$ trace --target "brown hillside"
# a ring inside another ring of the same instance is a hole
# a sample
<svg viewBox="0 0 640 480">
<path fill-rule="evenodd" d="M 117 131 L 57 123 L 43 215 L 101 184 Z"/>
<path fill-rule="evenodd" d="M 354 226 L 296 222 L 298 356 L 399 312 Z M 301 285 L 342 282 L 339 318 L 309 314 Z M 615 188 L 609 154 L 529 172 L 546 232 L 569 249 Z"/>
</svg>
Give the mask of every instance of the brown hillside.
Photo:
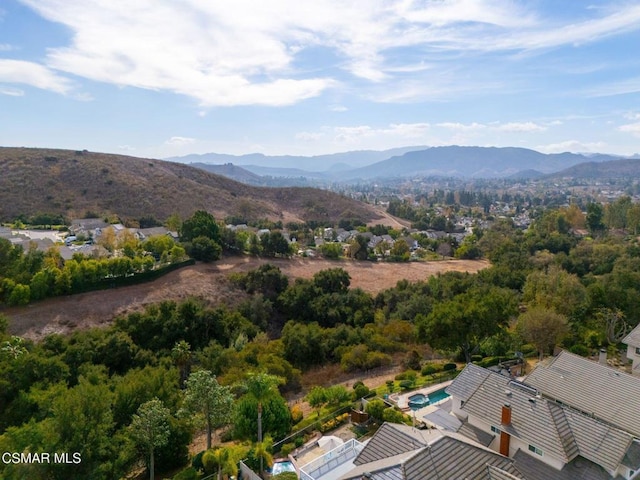
<svg viewBox="0 0 640 480">
<path fill-rule="evenodd" d="M 267 218 L 281 221 L 322 220 L 336 221 L 342 217 L 355 217 L 367 222 L 382 220 L 380 215 L 370 206 L 331 192 L 309 188 L 269 188 L 249 186 L 187 165 L 158 160 L 83 151 L 0 147 L 0 220 L 12 220 L 21 214 L 52 213 L 78 218 L 92 212 L 102 215 L 113 213 L 124 219 L 153 215 L 162 221 L 175 212 L 185 218 L 198 209 L 205 209 L 220 218 L 230 215 L 240 215 L 249 219 Z"/>
</svg>

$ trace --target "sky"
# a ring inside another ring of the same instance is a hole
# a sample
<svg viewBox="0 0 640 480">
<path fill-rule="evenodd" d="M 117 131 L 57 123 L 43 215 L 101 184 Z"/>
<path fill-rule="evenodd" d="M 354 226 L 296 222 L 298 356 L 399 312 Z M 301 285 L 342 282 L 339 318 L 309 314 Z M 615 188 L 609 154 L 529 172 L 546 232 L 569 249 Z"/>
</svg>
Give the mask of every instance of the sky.
<svg viewBox="0 0 640 480">
<path fill-rule="evenodd" d="M 631 155 L 640 151 L 640 2 L 634 0 L 231 0 L 1 0 L 0 5 L 0 145 L 78 149 L 159 158 L 197 153 L 314 155 L 364 149 L 380 150 L 409 145 L 440 146 L 444 145 L 511 146 L 531 148 L 546 153 L 566 151 Z"/>
</svg>

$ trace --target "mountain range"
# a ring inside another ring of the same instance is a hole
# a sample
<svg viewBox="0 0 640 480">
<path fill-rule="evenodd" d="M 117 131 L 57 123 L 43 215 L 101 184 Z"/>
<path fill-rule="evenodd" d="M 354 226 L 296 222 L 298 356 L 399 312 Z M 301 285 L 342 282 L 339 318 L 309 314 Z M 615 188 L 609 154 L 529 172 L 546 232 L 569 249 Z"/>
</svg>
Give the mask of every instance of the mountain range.
<svg viewBox="0 0 640 480">
<path fill-rule="evenodd" d="M 312 157 L 270 157 L 259 154 L 239 156 L 212 154 L 180 157 L 180 161 L 186 162 L 199 157 L 198 167 L 212 170 L 211 163 L 223 158 L 226 164 L 230 163 L 260 177 L 274 177 L 303 178 L 321 181 L 342 182 L 398 177 L 431 176 L 474 178 L 529 178 L 556 173 L 582 163 L 600 163 L 624 159 L 619 156 L 602 154 L 590 155 L 573 153 L 545 154 L 530 149 L 511 147 L 486 147 L 447 146 L 443 147 L 409 147 L 378 152 L 362 151 Z M 252 177 L 254 184 L 264 184 L 264 179 Z M 340 163 L 330 163 L 334 159 Z M 241 181 L 240 177 L 231 177 Z M 369 163 L 362 165 L 368 159 Z"/>
</svg>

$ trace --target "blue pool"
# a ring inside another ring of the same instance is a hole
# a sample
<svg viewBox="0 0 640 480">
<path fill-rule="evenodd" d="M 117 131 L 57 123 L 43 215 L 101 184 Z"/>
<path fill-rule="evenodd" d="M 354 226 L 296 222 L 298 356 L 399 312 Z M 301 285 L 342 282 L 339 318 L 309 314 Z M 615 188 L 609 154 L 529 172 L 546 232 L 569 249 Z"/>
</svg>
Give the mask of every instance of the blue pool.
<svg viewBox="0 0 640 480">
<path fill-rule="evenodd" d="M 413 410 L 417 410 L 426 406 L 430 404 L 434 404 L 449 397 L 449 394 L 446 393 L 444 388 L 436 391 L 432 392 L 427 395 L 419 393 L 411 396 L 408 399 L 408 403 L 409 407 Z"/>
<path fill-rule="evenodd" d="M 291 461 L 284 461 L 282 462 L 275 462 L 272 467 L 272 475 L 274 476 L 280 473 L 286 472 L 288 471 L 295 472 L 295 469 Z"/>
</svg>

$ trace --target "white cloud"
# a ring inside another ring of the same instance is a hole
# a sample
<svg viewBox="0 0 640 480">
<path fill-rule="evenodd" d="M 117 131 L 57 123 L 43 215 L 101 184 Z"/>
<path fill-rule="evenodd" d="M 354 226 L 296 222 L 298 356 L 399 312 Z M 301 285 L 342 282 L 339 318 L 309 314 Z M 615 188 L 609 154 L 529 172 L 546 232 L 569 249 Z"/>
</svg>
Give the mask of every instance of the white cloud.
<svg viewBox="0 0 640 480">
<path fill-rule="evenodd" d="M 5 86 L 0 85 L 0 94 L 10 96 L 16 96 L 14 97 L 24 96 L 25 92 L 23 90 L 16 88 Z"/>
<path fill-rule="evenodd" d="M 329 108 L 330 111 L 337 112 L 344 112 L 348 111 L 348 108 L 342 105 L 341 105 L 335 104 L 337 105 L 331 105 Z"/>
<path fill-rule="evenodd" d="M 606 143 L 602 142 L 583 142 L 576 140 L 567 140 L 567 141 L 551 144 L 538 146 L 534 148 L 540 152 L 547 153 L 581 152 L 586 153 L 598 153 L 603 151 L 606 147 Z"/>
<path fill-rule="evenodd" d="M 182 146 L 194 144 L 193 143 L 197 140 L 194 138 L 179 136 L 172 136 L 171 138 L 166 141 L 165 140 L 165 145 L 174 146 Z"/>
<path fill-rule="evenodd" d="M 582 11 L 587 16 L 558 21 L 536 13 L 528 2 L 493 0 L 445 0 L 428 2 L 411 0 L 369 1 L 316 0 L 312 2 L 288 0 L 216 2 L 201 0 L 137 0 L 133 2 L 111 2 L 104 0 L 20 0 L 49 20 L 65 25 L 72 33 L 72 44 L 50 49 L 46 61 L 48 67 L 101 82 L 178 93 L 195 99 L 203 106 L 264 105 L 277 106 L 294 104 L 342 84 L 336 81 L 337 68 L 365 80 L 370 87 L 385 86 L 374 94 L 383 101 L 407 101 L 413 98 L 439 98 L 461 87 L 439 79 L 444 56 L 450 53 L 468 56 L 490 52 L 528 52 L 594 41 L 640 28 L 640 6 L 629 3 L 618 4 L 609 11 Z M 323 48 L 323 64 L 305 68 L 314 48 Z M 437 69 L 439 76 L 424 75 L 415 85 L 405 84 L 398 88 L 400 80 Z M 332 71 L 331 75 L 318 75 L 317 71 Z"/>
<path fill-rule="evenodd" d="M 640 136 L 640 122 L 636 122 L 638 123 L 633 123 L 629 124 L 621 125 L 618 129 L 623 132 L 632 134 L 635 136 Z"/>
<path fill-rule="evenodd" d="M 321 139 L 326 136 L 325 135 L 324 133 L 320 132 L 300 132 L 295 135 L 296 140 L 309 141 L 307 142 L 316 141 Z"/>
<path fill-rule="evenodd" d="M 0 59 L 0 82 L 23 84 L 29 85 L 40 89 L 47 90 L 62 94 L 66 94 L 72 89 L 72 84 L 70 80 L 60 76 L 46 67 L 32 62 L 8 59 Z"/>
<path fill-rule="evenodd" d="M 540 125 L 533 122 L 510 122 L 496 126 L 497 130 L 511 132 L 538 132 L 545 131 L 547 127 Z"/>
<path fill-rule="evenodd" d="M 470 124 L 465 124 L 457 122 L 445 122 L 436 124 L 437 127 L 453 130 L 460 131 L 470 131 L 481 130 L 487 128 L 486 125 L 474 122 Z"/>
</svg>

